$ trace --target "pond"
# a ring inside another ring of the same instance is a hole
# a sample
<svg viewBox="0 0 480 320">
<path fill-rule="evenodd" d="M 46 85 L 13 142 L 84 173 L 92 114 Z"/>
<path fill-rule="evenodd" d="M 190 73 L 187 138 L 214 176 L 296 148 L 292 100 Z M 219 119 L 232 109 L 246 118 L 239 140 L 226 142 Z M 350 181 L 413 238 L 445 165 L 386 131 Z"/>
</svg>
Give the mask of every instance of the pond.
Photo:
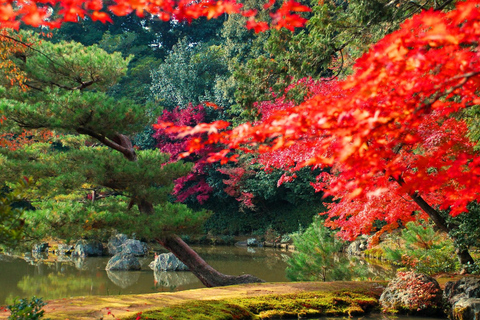
<svg viewBox="0 0 480 320">
<path fill-rule="evenodd" d="M 35 259 L 27 254 L 25 259 L 14 258 L 0 255 L 0 305 L 12 302 L 15 297 L 21 298 L 34 296 L 41 297 L 45 300 L 66 298 L 76 296 L 101 295 L 110 295 L 178 291 L 204 287 L 198 279 L 189 272 L 166 272 L 154 273 L 147 265 L 153 260 L 153 256 L 141 258 L 142 271 L 118 272 L 104 271 L 109 257 L 95 257 L 83 259 L 71 259 L 66 256 L 64 261 L 59 261 L 57 256 L 42 256 Z M 255 248 L 224 246 L 196 246 L 192 247 L 212 266 L 223 273 L 236 275 L 243 274 L 252 274 L 268 282 L 282 282 L 289 281 L 285 275 L 286 261 L 291 253 L 279 249 L 267 248 Z M 368 266 L 372 279 L 385 279 L 393 275 L 393 271 L 379 266 L 368 265 L 362 260 L 356 260 L 352 268 Z"/>
</svg>

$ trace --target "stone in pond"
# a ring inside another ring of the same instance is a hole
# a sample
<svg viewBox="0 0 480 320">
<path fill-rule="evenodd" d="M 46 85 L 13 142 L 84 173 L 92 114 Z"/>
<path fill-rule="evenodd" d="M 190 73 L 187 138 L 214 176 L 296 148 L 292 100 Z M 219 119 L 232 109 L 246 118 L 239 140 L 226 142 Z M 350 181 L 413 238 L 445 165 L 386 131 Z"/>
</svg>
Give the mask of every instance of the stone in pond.
<svg viewBox="0 0 480 320">
<path fill-rule="evenodd" d="M 148 248 L 147 244 L 138 240 L 132 239 L 127 239 L 122 246 L 122 252 L 132 253 L 133 255 L 138 256 L 143 256 L 148 254 Z"/>
<path fill-rule="evenodd" d="M 114 256 L 109 260 L 105 269 L 107 270 L 116 271 L 124 271 L 141 270 L 141 265 L 137 257 L 130 253 L 122 252 L 120 253 L 119 253 Z"/>
<path fill-rule="evenodd" d="M 164 254 L 157 255 L 152 263 L 149 264 L 149 266 L 154 272 L 167 271 L 188 271 L 188 267 L 182 262 L 172 253 L 162 253 Z"/>
<path fill-rule="evenodd" d="M 88 241 L 84 240 L 79 240 L 75 245 L 74 252 L 73 250 L 72 256 L 77 257 L 85 257 L 98 256 L 102 256 L 104 252 L 103 244 L 100 242 L 96 240 L 92 240 Z"/>
<path fill-rule="evenodd" d="M 117 234 L 109 238 L 108 242 L 107 247 L 108 254 L 113 256 L 114 255 L 122 251 L 123 247 L 122 247 L 124 243 L 128 240 L 128 237 L 124 234 Z"/>
<path fill-rule="evenodd" d="M 258 240 L 255 238 L 251 238 L 247 239 L 247 246 L 258 246 Z"/>
</svg>

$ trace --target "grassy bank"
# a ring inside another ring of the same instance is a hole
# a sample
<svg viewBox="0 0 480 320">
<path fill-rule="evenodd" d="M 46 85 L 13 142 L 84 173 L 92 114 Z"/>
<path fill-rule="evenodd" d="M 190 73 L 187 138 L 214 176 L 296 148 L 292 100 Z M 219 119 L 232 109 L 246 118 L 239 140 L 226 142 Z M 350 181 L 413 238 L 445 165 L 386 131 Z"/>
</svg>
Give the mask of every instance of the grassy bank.
<svg viewBox="0 0 480 320">
<path fill-rule="evenodd" d="M 378 307 L 378 295 L 370 292 L 352 292 L 346 291 L 331 292 L 319 291 L 303 293 L 280 295 L 269 295 L 256 297 L 206 301 L 193 301 L 165 308 L 150 310 L 125 318 L 129 320 L 150 319 L 186 319 L 199 320 L 216 319 L 220 320 L 235 319 L 268 319 L 334 316 L 348 316 L 361 315 Z"/>
<path fill-rule="evenodd" d="M 298 282 L 294 283 L 266 283 L 241 285 L 225 287 L 209 288 L 163 293 L 110 296 L 91 296 L 47 301 L 45 317 L 52 320 L 121 319 L 228 319 L 263 319 L 293 316 L 348 315 L 362 314 L 376 308 L 384 283 L 374 282 Z M 0 320 L 8 317 L 8 313 L 0 313 Z"/>
</svg>

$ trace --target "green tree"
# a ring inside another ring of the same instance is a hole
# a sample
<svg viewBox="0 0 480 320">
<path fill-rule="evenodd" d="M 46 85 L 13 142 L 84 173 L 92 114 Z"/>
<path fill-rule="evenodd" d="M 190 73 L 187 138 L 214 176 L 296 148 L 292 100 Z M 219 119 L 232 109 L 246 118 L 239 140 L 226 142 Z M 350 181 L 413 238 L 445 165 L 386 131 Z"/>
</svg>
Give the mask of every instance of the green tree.
<svg viewBox="0 0 480 320">
<path fill-rule="evenodd" d="M 155 101 L 170 110 L 178 106 L 185 106 L 192 102 L 193 106 L 206 101 L 211 101 L 222 105 L 222 96 L 215 91 L 215 85 L 219 78 L 224 77 L 228 71 L 222 48 L 216 45 L 210 45 L 202 43 L 191 43 L 185 38 L 176 44 L 171 52 L 160 66 L 151 73 L 152 77 L 151 91 Z"/>
<path fill-rule="evenodd" d="M 442 272 L 450 272 L 456 269 L 455 249 L 451 240 L 446 238 L 445 234 L 436 231 L 430 226 L 420 223 L 410 222 L 406 224 L 406 228 L 402 230 L 400 241 L 400 245 L 393 245 L 385 248 L 387 258 L 400 265 L 404 265 L 409 269 L 430 275 Z"/>
<path fill-rule="evenodd" d="M 5 246 L 14 246 L 23 238 L 24 225 L 25 221 L 23 216 L 24 208 L 25 206 L 21 204 L 25 190 L 31 182 L 27 177 L 19 181 L 16 186 L 12 189 L 5 185 L 0 191 L 0 245 Z"/>
<path fill-rule="evenodd" d="M 296 251 L 288 261 L 287 273 L 287 277 L 295 281 L 324 281 L 347 280 L 352 277 L 352 273 L 349 267 L 349 260 L 340 254 L 345 242 L 335 237 L 332 231 L 323 225 L 323 221 L 317 218 L 304 232 L 294 236 L 294 244 Z"/>
<path fill-rule="evenodd" d="M 129 60 L 118 53 L 109 54 L 95 45 L 88 47 L 72 42 L 61 42 L 56 44 L 46 41 L 39 41 L 30 45 L 24 56 L 18 57 L 13 53 L 9 58 L 14 59 L 27 75 L 26 85 L 27 91 L 4 81 L 0 90 L 0 112 L 6 119 L 1 126 L 1 130 L 14 130 L 20 128 L 48 128 L 62 134 L 70 133 L 91 139 L 78 142 L 78 137 L 61 139 L 53 144 L 34 144 L 22 150 L 1 149 L 2 162 L 7 170 L 2 170 L 2 176 L 30 171 L 36 180 L 36 191 L 43 196 L 40 206 L 33 216 L 38 220 L 52 219 L 51 225 L 61 229 L 73 223 L 75 229 L 82 225 L 84 230 L 100 228 L 114 228 L 120 231 L 138 231 L 139 235 L 154 239 L 177 256 L 207 286 L 227 285 L 242 282 L 257 282 L 261 280 L 247 274 L 236 277 L 222 274 L 212 268 L 176 235 L 177 231 L 189 231 L 203 221 L 206 212 L 195 212 L 180 204 L 171 204 L 166 201 L 174 179 L 186 174 L 191 167 L 180 162 L 169 163 L 169 156 L 155 151 L 135 151 L 128 135 L 138 132 L 147 125 L 149 116 L 143 107 L 125 99 L 117 100 L 104 93 L 125 74 Z M 93 191 L 89 200 L 69 199 L 81 187 L 90 184 Z"/>
</svg>

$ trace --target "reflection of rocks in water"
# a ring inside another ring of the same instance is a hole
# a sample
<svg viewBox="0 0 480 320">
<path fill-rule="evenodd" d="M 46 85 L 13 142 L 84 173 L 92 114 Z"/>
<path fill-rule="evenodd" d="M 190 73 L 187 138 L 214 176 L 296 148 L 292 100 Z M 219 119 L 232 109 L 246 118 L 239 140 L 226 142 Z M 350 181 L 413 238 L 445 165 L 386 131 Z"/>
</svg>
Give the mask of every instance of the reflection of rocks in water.
<svg viewBox="0 0 480 320">
<path fill-rule="evenodd" d="M 110 280 L 116 285 L 124 289 L 134 284 L 139 280 L 140 276 L 140 272 L 122 271 L 113 271 L 107 270 L 107 275 Z"/>
<path fill-rule="evenodd" d="M 25 261 L 31 265 L 36 265 L 44 260 L 48 259 L 48 253 L 34 253 L 26 252 L 23 257 Z"/>
<path fill-rule="evenodd" d="M 354 278 L 377 280 L 381 280 L 392 279 L 396 273 L 396 269 L 390 265 L 381 264 L 374 264 L 372 259 L 368 259 L 368 261 L 363 258 L 350 256 L 350 261 L 351 267 L 354 272 Z"/>
<path fill-rule="evenodd" d="M 16 258 L 12 256 L 3 254 L 0 254 L 0 261 L 5 262 L 12 262 L 16 260 Z"/>
<path fill-rule="evenodd" d="M 174 288 L 180 286 L 186 285 L 196 281 L 197 278 L 190 272 L 183 272 L 163 271 L 154 272 L 154 277 L 157 287 L 165 287 Z"/>
<path fill-rule="evenodd" d="M 59 255 L 58 257 L 57 255 L 56 261 L 59 262 L 72 262 L 72 258 L 71 256 L 63 255 Z"/>
<path fill-rule="evenodd" d="M 39 261 L 43 260 L 47 260 L 48 258 L 48 253 L 46 252 L 33 252 L 32 250 L 32 256 L 35 260 Z"/>
<path fill-rule="evenodd" d="M 94 258 L 76 257 L 72 257 L 72 261 L 74 262 L 75 266 L 78 270 L 89 270 L 104 269 L 105 267 L 105 261 L 104 259 Z"/>
<path fill-rule="evenodd" d="M 250 253 L 256 253 L 256 250 L 255 249 L 251 247 L 247 247 L 247 251 Z"/>
</svg>

